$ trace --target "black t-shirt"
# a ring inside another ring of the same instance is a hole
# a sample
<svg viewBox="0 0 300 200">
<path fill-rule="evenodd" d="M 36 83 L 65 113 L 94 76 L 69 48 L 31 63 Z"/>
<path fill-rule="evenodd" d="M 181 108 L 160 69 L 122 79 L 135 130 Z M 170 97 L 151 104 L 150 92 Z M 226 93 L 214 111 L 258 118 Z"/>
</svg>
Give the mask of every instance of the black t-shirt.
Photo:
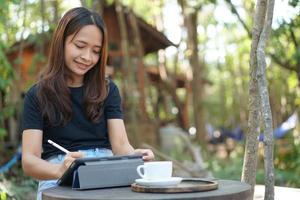
<svg viewBox="0 0 300 200">
<path fill-rule="evenodd" d="M 118 88 L 110 79 L 109 84 L 109 92 L 107 97 L 104 102 L 104 111 L 98 123 L 93 123 L 89 121 L 85 114 L 85 109 L 83 105 L 83 87 L 73 88 L 69 88 L 71 93 L 72 109 L 73 114 L 70 122 L 65 125 L 51 126 L 44 120 L 41 113 L 42 105 L 39 105 L 37 97 L 37 86 L 35 85 L 29 89 L 24 100 L 23 121 L 23 130 L 30 129 L 38 129 L 43 131 L 43 147 L 42 158 L 46 159 L 54 155 L 61 154 L 62 152 L 48 143 L 47 140 L 50 139 L 55 142 L 64 147 L 70 151 L 74 151 L 92 148 L 106 148 L 111 149 L 111 145 L 108 138 L 107 119 L 122 119 L 123 117 L 121 106 L 121 100 Z"/>
</svg>

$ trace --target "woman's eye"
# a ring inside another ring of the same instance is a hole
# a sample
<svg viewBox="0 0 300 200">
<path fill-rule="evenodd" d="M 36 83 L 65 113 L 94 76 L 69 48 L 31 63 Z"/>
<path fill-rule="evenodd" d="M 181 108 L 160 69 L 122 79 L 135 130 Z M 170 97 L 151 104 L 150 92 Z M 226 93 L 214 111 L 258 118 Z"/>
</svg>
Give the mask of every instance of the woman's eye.
<svg viewBox="0 0 300 200">
<path fill-rule="evenodd" d="M 98 51 L 92 51 L 96 54 L 99 55 L 100 52 Z"/>
<path fill-rule="evenodd" d="M 75 44 L 76 47 L 80 49 L 84 48 L 84 46 L 79 45 Z"/>
</svg>

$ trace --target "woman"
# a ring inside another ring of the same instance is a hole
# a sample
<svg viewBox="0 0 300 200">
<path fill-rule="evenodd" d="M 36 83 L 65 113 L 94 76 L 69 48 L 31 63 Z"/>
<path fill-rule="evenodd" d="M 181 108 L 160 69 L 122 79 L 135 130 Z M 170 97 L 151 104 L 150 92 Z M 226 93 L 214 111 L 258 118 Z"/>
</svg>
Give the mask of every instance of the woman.
<svg viewBox="0 0 300 200">
<path fill-rule="evenodd" d="M 76 158 L 87 156 L 98 156 L 125 155 L 137 153 L 143 154 L 145 162 L 154 158 L 153 152 L 148 149 L 135 149 L 129 144 L 122 116 L 120 95 L 117 87 L 112 81 L 105 78 L 105 68 L 107 57 L 107 38 L 105 26 L 103 20 L 97 13 L 92 12 L 85 8 L 80 7 L 69 10 L 60 21 L 52 39 L 48 64 L 39 81 L 27 93 L 24 103 L 22 155 L 22 165 L 25 173 L 39 180 L 38 199 L 41 199 L 41 191 L 47 188 L 56 186 L 56 182 Z M 47 143 L 48 138 L 72 152 L 65 154 L 58 149 Z"/>
</svg>

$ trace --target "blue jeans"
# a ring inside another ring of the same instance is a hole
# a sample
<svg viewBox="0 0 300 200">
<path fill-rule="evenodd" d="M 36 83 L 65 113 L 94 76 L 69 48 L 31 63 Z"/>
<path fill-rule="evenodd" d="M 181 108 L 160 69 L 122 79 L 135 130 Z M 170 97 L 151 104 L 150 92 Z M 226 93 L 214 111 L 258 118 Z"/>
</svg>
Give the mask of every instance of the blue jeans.
<svg viewBox="0 0 300 200">
<path fill-rule="evenodd" d="M 84 153 L 84 157 L 100 157 L 113 156 L 113 154 L 111 150 L 110 149 L 98 148 L 94 148 L 96 149 L 80 150 L 78 151 Z M 57 180 L 41 180 L 39 182 L 37 194 L 37 200 L 41 200 L 42 198 L 42 191 L 49 188 L 57 186 Z M 49 158 L 48 161 L 48 162 L 56 164 L 62 163 L 64 160 L 65 154 L 60 154 Z"/>
</svg>

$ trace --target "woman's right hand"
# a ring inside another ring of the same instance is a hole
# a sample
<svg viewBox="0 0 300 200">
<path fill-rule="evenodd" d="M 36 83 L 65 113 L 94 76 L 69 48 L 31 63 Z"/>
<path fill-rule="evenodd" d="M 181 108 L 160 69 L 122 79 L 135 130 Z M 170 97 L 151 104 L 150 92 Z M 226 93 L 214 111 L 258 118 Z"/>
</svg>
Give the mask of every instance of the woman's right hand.
<svg viewBox="0 0 300 200">
<path fill-rule="evenodd" d="M 58 177 L 61 177 L 64 173 L 66 171 L 76 158 L 80 158 L 84 156 L 84 153 L 80 152 L 70 152 L 65 156 L 64 161 L 61 165 L 58 172 Z"/>
</svg>

